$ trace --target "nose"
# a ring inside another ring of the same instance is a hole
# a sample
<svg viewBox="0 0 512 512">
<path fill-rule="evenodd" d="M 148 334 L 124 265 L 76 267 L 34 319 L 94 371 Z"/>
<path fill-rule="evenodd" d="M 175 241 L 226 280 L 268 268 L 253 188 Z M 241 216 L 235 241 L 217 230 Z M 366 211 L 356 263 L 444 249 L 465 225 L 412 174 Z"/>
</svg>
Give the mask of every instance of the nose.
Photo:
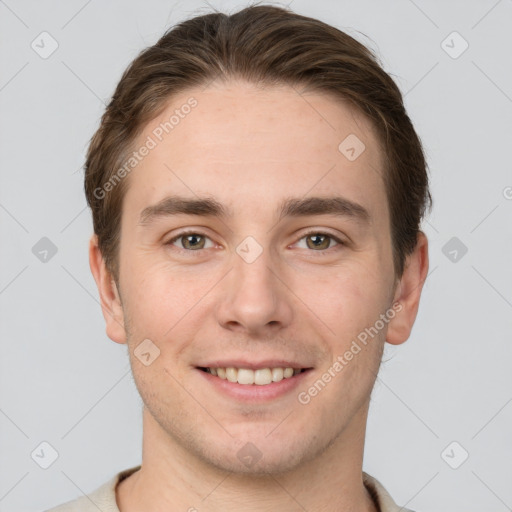
<svg viewBox="0 0 512 512">
<path fill-rule="evenodd" d="M 263 336 L 273 334 L 286 327 L 292 322 L 293 314 L 293 306 L 291 302 L 293 295 L 286 284 L 286 278 L 279 270 L 279 265 L 273 264 L 268 249 L 264 249 L 262 253 L 251 263 L 236 253 L 233 256 L 233 267 L 227 276 L 221 290 L 221 296 L 217 310 L 218 323 L 224 328 L 243 333 Z"/>
</svg>

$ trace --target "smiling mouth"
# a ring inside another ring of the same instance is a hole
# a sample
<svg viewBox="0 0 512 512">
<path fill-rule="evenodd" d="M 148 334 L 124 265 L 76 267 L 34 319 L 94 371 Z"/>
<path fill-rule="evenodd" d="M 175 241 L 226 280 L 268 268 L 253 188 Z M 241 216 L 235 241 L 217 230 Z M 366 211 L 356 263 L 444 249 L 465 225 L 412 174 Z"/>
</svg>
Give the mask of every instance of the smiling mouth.
<svg viewBox="0 0 512 512">
<path fill-rule="evenodd" d="M 292 378 L 296 375 L 310 370 L 310 368 L 299 368 L 283 367 L 254 369 L 227 367 L 228 368 L 199 367 L 200 370 L 230 382 L 246 385 L 266 385 Z"/>
</svg>

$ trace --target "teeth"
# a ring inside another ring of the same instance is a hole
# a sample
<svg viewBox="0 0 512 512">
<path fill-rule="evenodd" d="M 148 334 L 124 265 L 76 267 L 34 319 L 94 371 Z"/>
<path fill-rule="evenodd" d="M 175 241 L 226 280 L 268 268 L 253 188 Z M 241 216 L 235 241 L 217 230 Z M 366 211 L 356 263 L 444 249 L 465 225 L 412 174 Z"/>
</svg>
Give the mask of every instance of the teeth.
<svg viewBox="0 0 512 512">
<path fill-rule="evenodd" d="M 273 368 L 272 371 L 272 379 L 274 382 L 278 382 L 282 380 L 284 377 L 284 372 L 283 368 Z"/>
<path fill-rule="evenodd" d="M 266 368 L 264 369 L 259 369 L 254 371 L 250 370 L 244 370 L 247 371 L 252 372 L 254 375 L 254 383 L 257 385 L 265 385 L 270 383 L 273 382 L 272 372 L 270 368 Z M 239 372 L 239 376 L 241 374 L 240 373 L 241 369 Z"/>
<path fill-rule="evenodd" d="M 288 378 L 292 376 L 293 376 L 293 368 L 285 368 L 284 371 L 284 378 Z"/>
<path fill-rule="evenodd" d="M 228 381 L 233 382 L 237 382 L 238 371 L 235 368 L 229 367 L 227 368 L 226 369 L 226 377 Z M 210 371 L 211 373 L 211 368 Z"/>
<path fill-rule="evenodd" d="M 243 368 L 226 367 L 228 368 L 207 368 L 208 372 L 230 382 L 248 385 L 266 385 L 275 382 L 279 382 L 285 378 L 289 378 L 302 372 L 302 370 L 289 367 L 285 368 L 280 367 L 274 368 L 264 368 L 255 370 Z"/>
<path fill-rule="evenodd" d="M 250 369 L 241 369 L 237 370 L 233 368 L 232 370 L 237 373 L 237 382 L 240 384 L 248 384 L 246 385 L 254 384 L 255 380 L 255 373 L 257 373 Z"/>
</svg>

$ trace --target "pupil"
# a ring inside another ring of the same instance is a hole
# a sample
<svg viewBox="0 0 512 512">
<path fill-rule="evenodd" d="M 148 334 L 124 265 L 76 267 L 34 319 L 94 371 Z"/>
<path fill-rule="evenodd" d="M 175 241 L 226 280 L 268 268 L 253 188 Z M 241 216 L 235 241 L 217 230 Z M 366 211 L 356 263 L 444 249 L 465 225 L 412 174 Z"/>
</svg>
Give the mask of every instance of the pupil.
<svg viewBox="0 0 512 512">
<path fill-rule="evenodd" d="M 329 237 L 326 235 L 316 234 L 314 235 L 310 235 L 309 237 L 312 241 L 313 247 L 318 248 L 325 248 L 326 244 L 326 240 L 327 242 L 327 247 L 330 243 L 327 241 Z"/>
<path fill-rule="evenodd" d="M 196 246 L 197 244 L 197 239 L 200 237 L 197 235 L 188 235 L 186 236 L 187 244 L 189 245 Z M 192 238 L 192 243 L 191 241 Z M 195 241 L 193 240 L 196 239 Z"/>
</svg>

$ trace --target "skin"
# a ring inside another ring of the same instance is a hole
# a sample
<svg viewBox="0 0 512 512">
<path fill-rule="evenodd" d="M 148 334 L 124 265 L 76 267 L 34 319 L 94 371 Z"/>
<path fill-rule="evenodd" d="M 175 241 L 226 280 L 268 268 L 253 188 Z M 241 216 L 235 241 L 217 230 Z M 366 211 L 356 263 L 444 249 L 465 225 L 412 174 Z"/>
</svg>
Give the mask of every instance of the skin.
<svg viewBox="0 0 512 512">
<path fill-rule="evenodd" d="M 172 99 L 163 114 L 148 124 L 138 140 L 142 143 L 155 127 L 193 96 L 199 103 L 131 172 L 123 207 L 119 252 L 120 272 L 117 286 L 106 267 L 94 235 L 90 243 L 90 266 L 99 290 L 108 336 L 115 342 L 128 345 L 134 379 L 143 400 L 143 468 L 117 486 L 117 501 L 121 512 L 140 510 L 260 511 L 264 510 L 377 511 L 362 480 L 362 462 L 368 408 L 385 341 L 397 345 L 407 340 L 416 317 L 422 288 L 428 269 L 427 237 L 420 231 L 415 251 L 408 256 L 402 277 L 394 276 L 388 205 L 382 178 L 383 156 L 371 123 L 339 100 L 320 94 L 300 95 L 290 87 L 259 88 L 246 82 L 232 82 L 187 90 Z M 222 395 L 197 372 L 198 362 L 229 357 L 298 359 L 312 369 L 297 390 L 262 405 L 242 402 Z M 314 215 L 278 220 L 276 209 L 284 197 L 327 196 L 340 195 L 365 207 L 371 216 L 368 223 L 331 215 Z M 148 225 L 139 224 L 141 211 L 170 194 L 211 197 L 233 209 L 233 218 L 222 219 L 185 215 L 163 217 Z M 403 309 L 306 406 L 298 402 L 297 393 L 311 387 L 364 329 L 371 326 L 398 301 Z M 367 148 L 355 161 L 349 161 L 337 148 L 348 134 L 356 134 Z M 147 367 L 134 356 L 135 347 L 147 338 L 160 349 L 160 355 Z M 262 254 L 249 265 L 235 249 L 249 235 L 261 245 Z M 247 442 L 254 444 L 263 456 L 249 468 L 236 455 Z M 182 238 L 165 245 L 185 228 L 192 228 L 201 236 L 192 247 Z M 338 245 L 334 239 L 315 249 L 313 231 L 335 236 L 347 243 Z"/>
</svg>

